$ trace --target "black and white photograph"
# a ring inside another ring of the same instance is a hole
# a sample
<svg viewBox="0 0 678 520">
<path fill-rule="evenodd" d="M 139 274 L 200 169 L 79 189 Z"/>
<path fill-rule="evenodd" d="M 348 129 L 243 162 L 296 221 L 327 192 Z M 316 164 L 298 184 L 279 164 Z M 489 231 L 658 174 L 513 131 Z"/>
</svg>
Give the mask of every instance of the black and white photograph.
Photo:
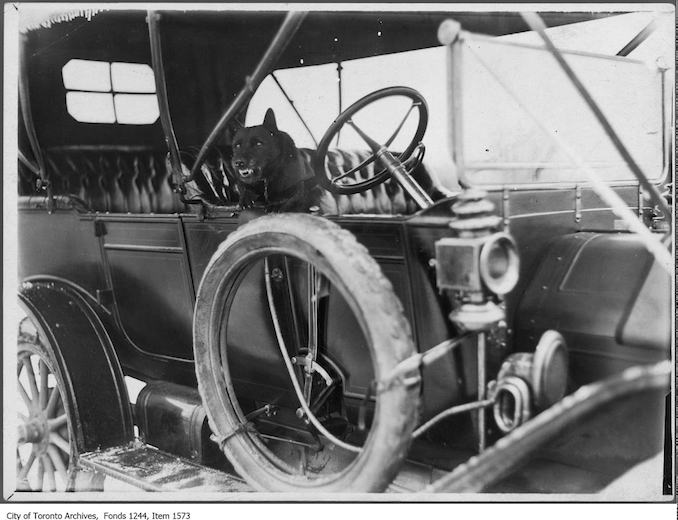
<svg viewBox="0 0 678 520">
<path fill-rule="evenodd" d="M 670 3 L 642 4 L 61 4 L 4 3 L 3 342 L 3 499 L 4 503 L 138 502 L 570 502 L 675 504 L 675 266 L 673 201 L 675 141 L 675 7 Z M 198 520 L 176 506 L 161 513 L 125 513 L 121 520 Z"/>
</svg>

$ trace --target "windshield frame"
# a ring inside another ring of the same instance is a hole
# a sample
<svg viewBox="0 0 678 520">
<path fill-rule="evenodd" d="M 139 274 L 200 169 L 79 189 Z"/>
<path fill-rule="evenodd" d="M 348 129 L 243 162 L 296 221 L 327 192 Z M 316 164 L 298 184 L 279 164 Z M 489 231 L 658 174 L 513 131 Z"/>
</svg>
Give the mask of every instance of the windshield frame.
<svg viewBox="0 0 678 520">
<path fill-rule="evenodd" d="M 546 189 L 570 187 L 586 187 L 591 184 L 587 179 L 539 182 L 531 180 L 523 182 L 480 182 L 473 178 L 475 172 L 484 169 L 503 170 L 507 171 L 515 170 L 518 166 L 506 167 L 501 165 L 493 166 L 489 164 L 469 168 L 464 159 L 463 140 L 464 103 L 462 97 L 463 64 L 461 47 L 469 41 L 488 42 L 509 47 L 548 51 L 545 46 L 521 42 L 507 41 L 497 42 L 494 37 L 462 31 L 459 37 L 448 46 L 448 73 L 449 87 L 451 91 L 449 107 L 451 113 L 450 152 L 456 166 L 460 184 L 465 187 L 481 187 L 488 190 L 500 190 L 509 187 L 521 189 Z M 665 183 L 670 174 L 669 169 L 671 162 L 670 130 L 673 124 L 673 107 L 667 98 L 668 85 L 667 68 L 656 64 L 656 70 L 660 73 L 662 132 L 662 167 L 658 175 L 649 178 L 650 182 L 657 186 Z M 558 50 L 564 55 L 589 57 L 642 65 L 647 65 L 645 62 L 631 58 L 600 53 L 571 50 Z M 639 184 L 639 180 L 635 176 L 621 179 L 605 179 L 610 186 L 630 186 Z M 562 168 L 562 165 L 546 166 L 535 163 L 533 168 L 553 169 Z"/>
</svg>

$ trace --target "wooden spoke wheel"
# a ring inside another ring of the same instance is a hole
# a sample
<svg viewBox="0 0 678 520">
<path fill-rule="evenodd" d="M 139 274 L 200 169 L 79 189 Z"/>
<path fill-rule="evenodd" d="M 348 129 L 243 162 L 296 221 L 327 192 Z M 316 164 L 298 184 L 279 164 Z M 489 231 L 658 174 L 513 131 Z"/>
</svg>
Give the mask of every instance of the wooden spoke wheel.
<svg viewBox="0 0 678 520">
<path fill-rule="evenodd" d="M 368 386 L 386 376 L 399 362 L 415 353 L 410 331 L 400 303 L 376 262 L 351 234 L 327 220 L 307 215 L 288 214 L 260 217 L 232 233 L 214 255 L 205 272 L 198 293 L 194 323 L 194 345 L 199 388 L 216 439 L 238 472 L 255 488 L 266 491 L 372 492 L 384 490 L 396 475 L 407 452 L 418 412 L 419 380 L 413 373 L 409 384 L 396 384 L 373 393 L 364 401 L 369 411 L 361 415 L 361 402 Z M 360 379 L 362 393 L 356 390 Z"/>
<path fill-rule="evenodd" d="M 16 453 L 17 491 L 67 491 L 77 489 L 87 490 L 100 488 L 103 477 L 93 473 L 76 471 L 76 454 L 73 439 L 75 431 L 64 400 L 66 390 L 56 366 L 37 329 L 29 318 L 24 318 L 19 325 L 17 369 L 18 392 L 20 397 L 18 404 L 18 443 Z"/>
</svg>

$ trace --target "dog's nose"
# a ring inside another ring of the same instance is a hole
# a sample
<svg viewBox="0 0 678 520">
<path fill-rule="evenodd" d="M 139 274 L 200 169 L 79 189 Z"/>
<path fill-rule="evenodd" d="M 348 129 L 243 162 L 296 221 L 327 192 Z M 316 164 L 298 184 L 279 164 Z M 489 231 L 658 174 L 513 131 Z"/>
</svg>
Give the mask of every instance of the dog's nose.
<svg viewBox="0 0 678 520">
<path fill-rule="evenodd" d="M 236 160 L 235 163 L 236 167 L 240 168 L 244 168 L 245 166 L 245 162 L 241 160 Z"/>
</svg>

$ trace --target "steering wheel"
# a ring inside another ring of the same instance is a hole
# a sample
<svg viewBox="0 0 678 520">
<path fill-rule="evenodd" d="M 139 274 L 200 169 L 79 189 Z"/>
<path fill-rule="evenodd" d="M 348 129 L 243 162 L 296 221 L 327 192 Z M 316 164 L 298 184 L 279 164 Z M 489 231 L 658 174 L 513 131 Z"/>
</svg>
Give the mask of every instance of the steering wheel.
<svg viewBox="0 0 678 520">
<path fill-rule="evenodd" d="M 365 96 L 350 106 L 339 115 L 325 133 L 317 148 L 317 153 L 313 161 L 314 172 L 320 185 L 332 193 L 349 195 L 365 191 L 383 182 L 393 175 L 399 183 L 403 184 L 402 175 L 406 174 L 410 181 L 416 184 L 410 177 L 411 173 L 421 161 L 423 154 L 423 146 L 420 142 L 425 132 L 428 121 L 428 108 L 425 100 L 419 92 L 411 88 L 403 86 L 394 86 L 375 91 Z M 377 101 L 389 97 L 405 97 L 410 99 L 412 103 L 393 134 L 383 145 L 373 140 L 356 125 L 352 118 L 356 113 Z M 351 126 L 371 149 L 372 154 L 358 165 L 347 171 L 343 171 L 337 176 L 330 178 L 325 165 L 329 146 L 332 140 L 340 131 L 345 124 Z M 419 117 L 417 129 L 412 139 L 404 151 L 397 156 L 392 155 L 387 149 L 397 136 L 411 113 L 416 108 Z M 365 180 L 351 184 L 343 184 L 342 180 L 377 160 L 384 166 L 382 170 Z M 404 163 L 413 153 L 416 148 L 419 152 L 411 163 Z M 404 185 L 403 187 L 409 192 L 412 188 Z"/>
</svg>

